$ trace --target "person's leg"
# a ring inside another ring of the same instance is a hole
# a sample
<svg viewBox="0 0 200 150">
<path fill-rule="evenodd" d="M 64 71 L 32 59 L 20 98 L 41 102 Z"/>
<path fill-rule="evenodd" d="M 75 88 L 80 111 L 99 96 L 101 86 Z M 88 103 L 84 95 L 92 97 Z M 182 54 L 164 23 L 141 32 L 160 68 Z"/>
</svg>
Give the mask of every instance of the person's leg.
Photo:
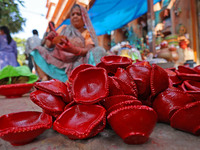
<svg viewBox="0 0 200 150">
<path fill-rule="evenodd" d="M 31 56 L 29 56 L 28 59 L 28 65 L 30 69 L 31 73 L 32 72 L 33 66 L 33 64 Z"/>
<path fill-rule="evenodd" d="M 49 76 L 37 65 L 34 63 L 35 69 L 38 75 L 41 80 L 41 81 L 45 81 L 49 80 Z"/>
<path fill-rule="evenodd" d="M 69 79 L 68 78 L 65 71 L 65 68 L 58 68 L 55 66 L 46 62 L 46 61 L 40 54 L 37 50 L 34 51 L 32 51 L 31 54 L 33 62 L 36 72 L 37 75 L 43 80 L 47 80 L 47 78 L 43 76 L 45 75 L 48 76 L 48 80 L 55 79 L 57 79 L 63 82 L 67 82 L 65 81 Z M 40 69 L 36 68 L 35 64 L 39 64 L 38 65 Z M 41 70 L 43 71 L 40 71 Z"/>
</svg>

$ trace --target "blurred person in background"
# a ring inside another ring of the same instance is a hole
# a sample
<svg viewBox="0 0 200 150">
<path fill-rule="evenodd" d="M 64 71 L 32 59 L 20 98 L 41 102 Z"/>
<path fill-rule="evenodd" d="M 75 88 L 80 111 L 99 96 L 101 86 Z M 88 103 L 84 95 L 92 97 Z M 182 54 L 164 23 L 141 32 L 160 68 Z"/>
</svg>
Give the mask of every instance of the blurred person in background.
<svg viewBox="0 0 200 150">
<path fill-rule="evenodd" d="M 5 66 L 10 65 L 15 67 L 19 66 L 19 63 L 17 61 L 17 48 L 16 43 L 12 38 L 10 34 L 10 32 L 8 28 L 9 27 L 3 26 L 1 26 L 0 29 L 0 70 L 4 68 Z"/>
<path fill-rule="evenodd" d="M 41 40 L 38 35 L 38 31 L 35 29 L 33 30 L 32 31 L 33 36 L 28 38 L 26 42 L 25 50 L 25 54 L 28 61 L 28 65 L 30 69 L 31 73 L 32 72 L 33 66 L 32 57 L 31 59 L 30 53 L 34 48 L 41 45 Z"/>
</svg>

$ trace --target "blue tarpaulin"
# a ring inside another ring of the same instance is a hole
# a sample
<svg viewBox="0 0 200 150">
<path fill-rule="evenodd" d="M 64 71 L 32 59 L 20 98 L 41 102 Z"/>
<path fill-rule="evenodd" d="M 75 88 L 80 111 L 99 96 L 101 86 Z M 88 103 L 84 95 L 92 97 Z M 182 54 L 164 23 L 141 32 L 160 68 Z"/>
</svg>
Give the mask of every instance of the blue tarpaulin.
<svg viewBox="0 0 200 150">
<path fill-rule="evenodd" d="M 95 30 L 97 35 L 101 35 L 109 33 L 113 30 L 115 30 L 122 27 L 131 21 L 138 18 L 139 17 L 147 12 L 147 0 L 95 0 L 94 4 L 88 12 Z M 70 23 L 69 19 L 68 19 L 64 21 L 61 25 L 68 24 Z M 161 1 L 162 0 L 154 0 L 154 4 Z"/>
</svg>

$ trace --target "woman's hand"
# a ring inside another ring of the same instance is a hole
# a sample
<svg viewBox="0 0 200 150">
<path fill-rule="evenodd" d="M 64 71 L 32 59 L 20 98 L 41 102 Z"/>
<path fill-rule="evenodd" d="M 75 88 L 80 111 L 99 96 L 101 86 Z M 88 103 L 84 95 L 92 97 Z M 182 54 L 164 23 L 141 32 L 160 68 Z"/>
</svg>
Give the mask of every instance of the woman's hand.
<svg viewBox="0 0 200 150">
<path fill-rule="evenodd" d="M 56 44 L 56 47 L 61 50 L 69 52 L 71 52 L 72 48 L 73 50 L 73 45 L 69 42 L 67 38 L 64 39 L 62 38 L 60 43 Z"/>
<path fill-rule="evenodd" d="M 53 31 L 51 31 L 47 36 L 45 39 L 47 39 L 51 41 L 57 36 L 57 33 Z"/>
<path fill-rule="evenodd" d="M 54 46 L 54 45 L 50 40 L 46 39 L 45 42 L 46 47 L 51 48 L 55 47 Z"/>
<path fill-rule="evenodd" d="M 65 39 L 61 39 L 61 43 L 57 44 L 56 43 L 56 48 L 60 50 L 66 51 L 67 52 L 72 53 L 77 56 L 85 56 L 89 50 L 89 49 L 93 47 L 92 45 L 89 47 L 83 48 L 77 47 L 71 44 L 71 43 L 66 37 Z"/>
</svg>

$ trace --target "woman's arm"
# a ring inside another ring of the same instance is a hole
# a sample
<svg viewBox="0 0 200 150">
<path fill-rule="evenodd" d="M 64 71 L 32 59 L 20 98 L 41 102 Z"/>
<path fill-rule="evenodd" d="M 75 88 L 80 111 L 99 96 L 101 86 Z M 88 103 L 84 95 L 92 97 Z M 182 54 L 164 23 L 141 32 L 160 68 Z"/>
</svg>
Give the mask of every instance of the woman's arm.
<svg viewBox="0 0 200 150">
<path fill-rule="evenodd" d="M 81 56 L 85 56 L 90 49 L 94 47 L 94 46 L 93 44 L 89 44 L 85 47 L 83 48 L 77 47 L 73 45 L 66 39 L 62 39 L 63 44 L 56 44 L 56 47 L 61 50 L 66 51 L 70 53 L 73 53 L 74 55 Z"/>
</svg>

